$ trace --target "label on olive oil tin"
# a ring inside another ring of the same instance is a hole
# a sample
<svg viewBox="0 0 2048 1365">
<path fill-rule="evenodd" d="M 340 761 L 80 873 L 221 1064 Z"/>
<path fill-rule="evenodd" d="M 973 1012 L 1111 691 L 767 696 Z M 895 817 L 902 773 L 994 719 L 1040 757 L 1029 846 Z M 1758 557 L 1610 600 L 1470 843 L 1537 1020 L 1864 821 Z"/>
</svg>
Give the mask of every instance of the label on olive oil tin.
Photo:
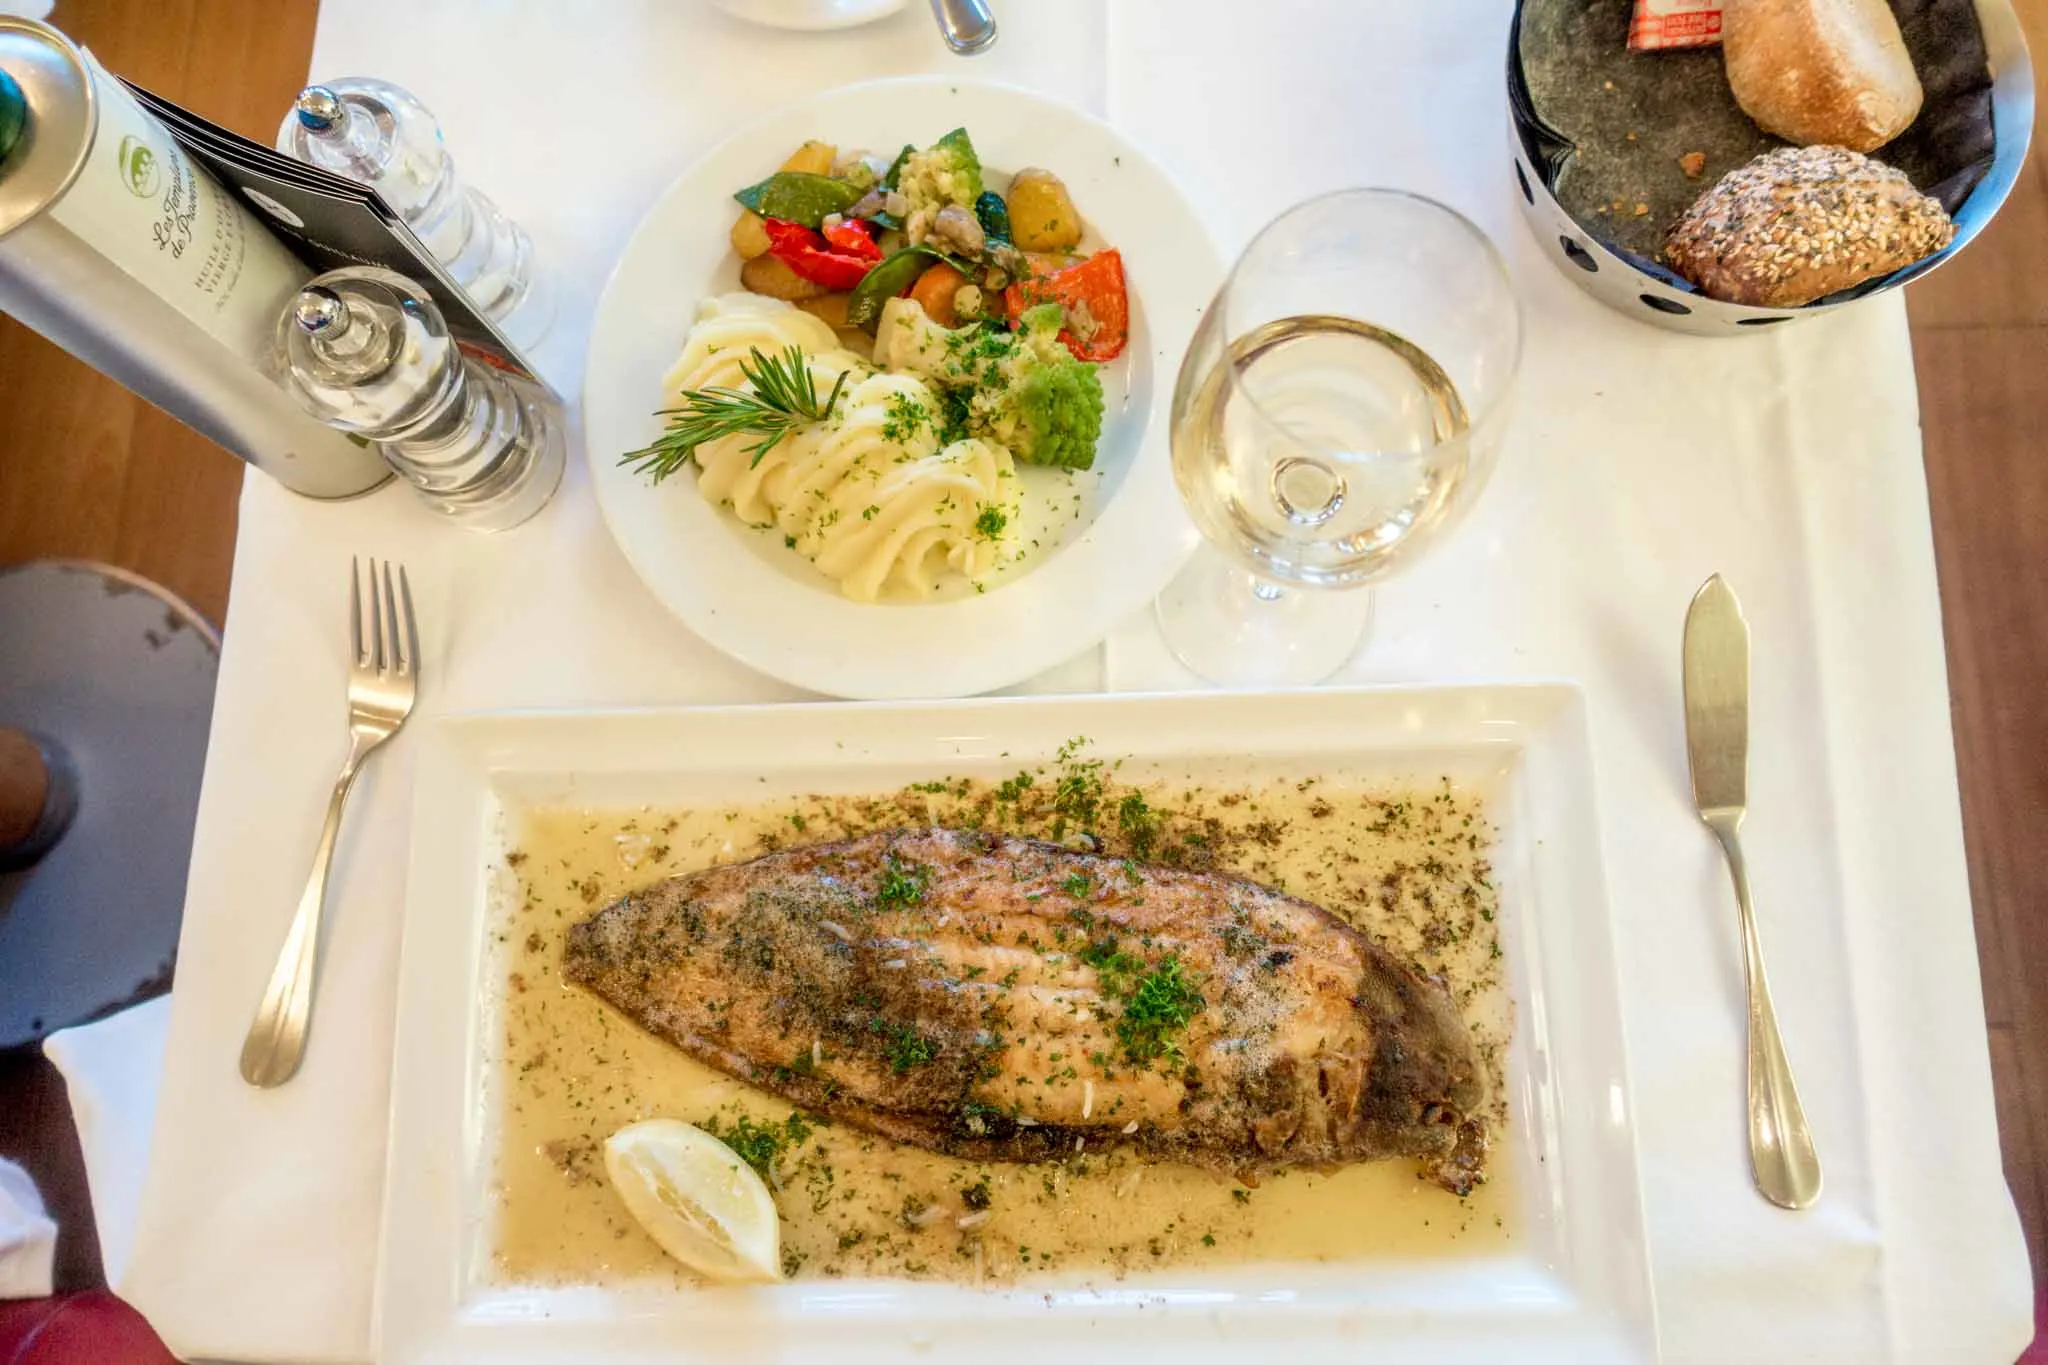
<svg viewBox="0 0 2048 1365">
<path fill-rule="evenodd" d="M 271 336 L 285 301 L 311 273 L 181 147 L 89 53 L 84 53 L 98 107 L 97 127 L 87 160 L 68 192 L 48 210 L 57 222 L 248 361 L 257 362 L 269 353 Z"/>
</svg>

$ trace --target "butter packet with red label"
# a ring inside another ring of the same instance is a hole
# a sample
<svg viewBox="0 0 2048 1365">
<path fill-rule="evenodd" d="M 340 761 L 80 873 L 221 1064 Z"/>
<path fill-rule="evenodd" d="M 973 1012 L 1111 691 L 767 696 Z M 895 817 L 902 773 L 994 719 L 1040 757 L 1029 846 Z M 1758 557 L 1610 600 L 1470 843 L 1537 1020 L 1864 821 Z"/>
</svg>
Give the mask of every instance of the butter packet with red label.
<svg viewBox="0 0 2048 1365">
<path fill-rule="evenodd" d="M 1715 46 L 1721 41 L 1722 0 L 1636 0 L 1628 37 L 1628 48 L 1639 51 L 1650 51 Z"/>
</svg>

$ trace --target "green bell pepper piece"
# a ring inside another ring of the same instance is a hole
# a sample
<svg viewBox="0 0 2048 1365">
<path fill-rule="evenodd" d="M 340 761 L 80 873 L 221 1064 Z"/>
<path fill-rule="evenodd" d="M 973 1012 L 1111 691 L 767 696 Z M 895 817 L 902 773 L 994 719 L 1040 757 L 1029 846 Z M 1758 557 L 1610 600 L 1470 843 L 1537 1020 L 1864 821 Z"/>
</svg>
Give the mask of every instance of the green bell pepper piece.
<svg viewBox="0 0 2048 1365">
<path fill-rule="evenodd" d="M 733 197 L 745 207 L 765 217 L 791 221 L 816 230 L 828 214 L 843 213 L 860 199 L 862 192 L 850 183 L 822 175 L 800 172 L 778 172 L 761 182 L 737 192 Z"/>
</svg>

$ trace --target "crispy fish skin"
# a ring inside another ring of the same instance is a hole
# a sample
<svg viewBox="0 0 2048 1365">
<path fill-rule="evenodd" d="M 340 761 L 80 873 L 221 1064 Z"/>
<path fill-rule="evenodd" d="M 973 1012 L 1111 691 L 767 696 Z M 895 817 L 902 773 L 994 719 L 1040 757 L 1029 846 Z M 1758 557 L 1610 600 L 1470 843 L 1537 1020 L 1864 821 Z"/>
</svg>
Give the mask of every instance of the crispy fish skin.
<svg viewBox="0 0 2048 1365">
<path fill-rule="evenodd" d="M 1483 1176 L 1482 1080 L 1470 1035 L 1442 982 L 1419 973 L 1322 908 L 1245 879 L 1122 861 L 1001 834 L 932 828 L 895 830 L 780 852 L 671 879 L 625 897 L 569 930 L 563 974 L 694 1058 L 808 1109 L 905 1143 L 973 1160 L 1044 1161 L 1104 1142 L 1249 1178 L 1266 1171 L 1402 1156 L 1421 1158 L 1432 1178 L 1461 1193 Z M 1134 1028 L 1125 1015 L 1143 978 L 1186 984 L 1163 1029 Z"/>
</svg>

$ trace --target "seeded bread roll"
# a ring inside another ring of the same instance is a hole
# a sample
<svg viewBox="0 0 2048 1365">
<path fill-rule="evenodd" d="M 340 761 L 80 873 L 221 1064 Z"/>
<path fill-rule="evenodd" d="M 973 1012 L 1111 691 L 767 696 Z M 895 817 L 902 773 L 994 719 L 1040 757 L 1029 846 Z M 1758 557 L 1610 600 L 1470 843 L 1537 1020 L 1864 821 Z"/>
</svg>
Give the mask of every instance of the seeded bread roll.
<svg viewBox="0 0 2048 1365">
<path fill-rule="evenodd" d="M 1724 0 L 1722 46 L 1728 81 L 1738 103 L 1764 130 L 1793 143 L 1836 145 L 1867 153 L 1894 139 L 1916 119 L 1925 95 L 1894 14 L 1886 0 Z"/>
<path fill-rule="evenodd" d="M 1666 260 L 1711 297 L 1735 303 L 1771 307 L 1795 307 L 1907 266 L 1944 248 L 1953 237 L 1954 226 L 1938 201 L 1919 193 L 1902 172 L 1842 147 L 1819 146 L 1774 150 L 1727 174 L 1696 201 L 1666 237 Z"/>
</svg>

